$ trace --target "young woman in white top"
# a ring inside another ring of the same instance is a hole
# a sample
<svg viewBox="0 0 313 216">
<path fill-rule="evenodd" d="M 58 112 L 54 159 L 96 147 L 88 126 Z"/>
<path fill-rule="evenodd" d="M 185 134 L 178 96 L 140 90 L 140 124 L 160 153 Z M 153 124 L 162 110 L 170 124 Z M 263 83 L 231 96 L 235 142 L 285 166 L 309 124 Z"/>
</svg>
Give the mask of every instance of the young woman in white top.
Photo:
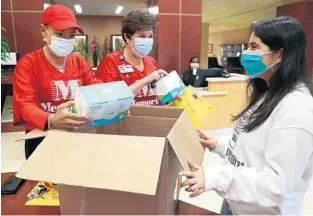
<svg viewBox="0 0 313 216">
<path fill-rule="evenodd" d="M 191 197 L 197 196 L 206 191 L 214 190 L 225 199 L 222 208 L 222 214 L 243 214 L 247 215 L 256 214 L 300 214 L 303 199 L 311 180 L 313 169 L 313 99 L 308 87 L 310 83 L 307 75 L 305 55 L 306 49 L 306 40 L 304 32 L 300 24 L 295 19 L 288 17 L 279 17 L 260 22 L 253 26 L 253 31 L 250 38 L 248 49 L 242 53 L 241 61 L 248 75 L 252 78 L 250 84 L 252 90 L 247 107 L 238 115 L 233 118 L 237 121 L 232 137 L 228 139 L 217 139 L 199 132 L 201 144 L 210 150 L 217 153 L 224 158 L 224 165 L 216 167 L 201 167 L 189 161 L 190 171 L 183 171 L 180 175 L 189 177 L 181 186 L 189 186 L 185 189 L 191 193 Z"/>
</svg>

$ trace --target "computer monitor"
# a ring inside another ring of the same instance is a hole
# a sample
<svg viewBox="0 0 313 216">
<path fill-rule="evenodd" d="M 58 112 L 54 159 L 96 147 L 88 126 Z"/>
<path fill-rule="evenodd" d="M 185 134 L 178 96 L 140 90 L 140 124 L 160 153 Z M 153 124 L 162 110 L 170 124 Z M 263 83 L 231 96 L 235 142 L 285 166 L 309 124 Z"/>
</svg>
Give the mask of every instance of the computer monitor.
<svg viewBox="0 0 313 216">
<path fill-rule="evenodd" d="M 208 57 L 208 68 L 223 68 L 223 67 L 219 65 L 217 57 Z"/>
<path fill-rule="evenodd" d="M 240 57 L 227 57 L 227 68 L 243 68 L 243 66 L 242 66 L 240 61 Z"/>
<path fill-rule="evenodd" d="M 194 87 L 207 87 L 208 85 L 208 81 L 207 83 L 206 78 L 215 77 L 223 77 L 223 73 L 224 69 L 220 68 L 211 68 L 209 69 L 202 69 L 198 70 L 197 76 L 195 81 L 194 83 Z"/>
<path fill-rule="evenodd" d="M 6 70 L 6 69 L 8 70 L 12 69 L 11 70 L 15 69 L 16 64 L 19 59 L 19 53 L 15 52 L 8 52 L 7 55 L 8 56 L 5 60 L 1 62 L 1 69 Z"/>
</svg>

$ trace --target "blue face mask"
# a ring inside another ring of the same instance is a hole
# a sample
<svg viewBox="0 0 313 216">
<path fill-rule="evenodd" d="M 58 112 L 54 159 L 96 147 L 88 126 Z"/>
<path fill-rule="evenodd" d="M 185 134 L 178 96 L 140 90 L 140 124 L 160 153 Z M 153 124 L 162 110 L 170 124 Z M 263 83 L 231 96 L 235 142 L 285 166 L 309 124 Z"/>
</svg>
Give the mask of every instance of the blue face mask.
<svg viewBox="0 0 313 216">
<path fill-rule="evenodd" d="M 274 66 L 275 64 L 268 66 L 263 63 L 262 58 L 263 56 L 273 52 L 261 53 L 263 52 L 243 52 L 241 55 L 241 63 L 244 68 L 250 77 L 253 78 L 257 77 L 261 75 L 265 72 L 270 68 Z"/>
<path fill-rule="evenodd" d="M 135 38 L 135 47 L 134 45 L 133 51 L 137 56 L 142 57 L 146 56 L 147 55 L 151 52 L 153 45 L 153 39 L 149 38 Z"/>
</svg>

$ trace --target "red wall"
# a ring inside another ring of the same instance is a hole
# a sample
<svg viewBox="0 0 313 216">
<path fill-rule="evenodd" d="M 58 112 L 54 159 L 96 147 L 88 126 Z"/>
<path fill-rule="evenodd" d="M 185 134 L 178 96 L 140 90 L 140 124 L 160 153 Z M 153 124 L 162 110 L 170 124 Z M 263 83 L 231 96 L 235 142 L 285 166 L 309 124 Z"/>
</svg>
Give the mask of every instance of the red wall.
<svg viewBox="0 0 313 216">
<path fill-rule="evenodd" d="M 311 69 L 313 68 L 313 1 L 306 0 L 308 1 L 304 1 L 291 4 L 285 5 L 282 6 L 277 8 L 277 16 L 290 16 L 298 20 L 301 24 L 302 25 L 306 35 L 307 41 L 307 60 L 308 68 Z"/>
<path fill-rule="evenodd" d="M 1 26 L 5 28 L 7 31 L 2 31 L 2 35 L 8 38 L 11 51 L 15 51 L 23 55 L 34 50 L 38 49 L 44 45 L 39 29 L 42 15 L 43 11 L 43 0 L 33 0 L 29 1 L 23 0 L 2 0 L 1 3 L 1 15 L 2 21 Z"/>
</svg>

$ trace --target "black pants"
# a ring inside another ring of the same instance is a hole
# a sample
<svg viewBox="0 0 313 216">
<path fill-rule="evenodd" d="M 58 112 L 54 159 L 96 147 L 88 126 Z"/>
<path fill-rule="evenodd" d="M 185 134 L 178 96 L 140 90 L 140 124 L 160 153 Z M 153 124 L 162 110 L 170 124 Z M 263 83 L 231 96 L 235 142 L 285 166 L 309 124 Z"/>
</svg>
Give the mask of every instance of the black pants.
<svg viewBox="0 0 313 216">
<path fill-rule="evenodd" d="M 227 201 L 226 200 L 225 198 L 224 201 L 223 201 L 220 213 L 220 215 L 233 215 L 233 214 Z"/>
<path fill-rule="evenodd" d="M 25 153 L 26 161 L 30 156 L 35 150 L 42 141 L 45 138 L 34 138 L 36 139 L 25 140 Z M 30 131 L 26 131 L 27 134 Z"/>
</svg>

